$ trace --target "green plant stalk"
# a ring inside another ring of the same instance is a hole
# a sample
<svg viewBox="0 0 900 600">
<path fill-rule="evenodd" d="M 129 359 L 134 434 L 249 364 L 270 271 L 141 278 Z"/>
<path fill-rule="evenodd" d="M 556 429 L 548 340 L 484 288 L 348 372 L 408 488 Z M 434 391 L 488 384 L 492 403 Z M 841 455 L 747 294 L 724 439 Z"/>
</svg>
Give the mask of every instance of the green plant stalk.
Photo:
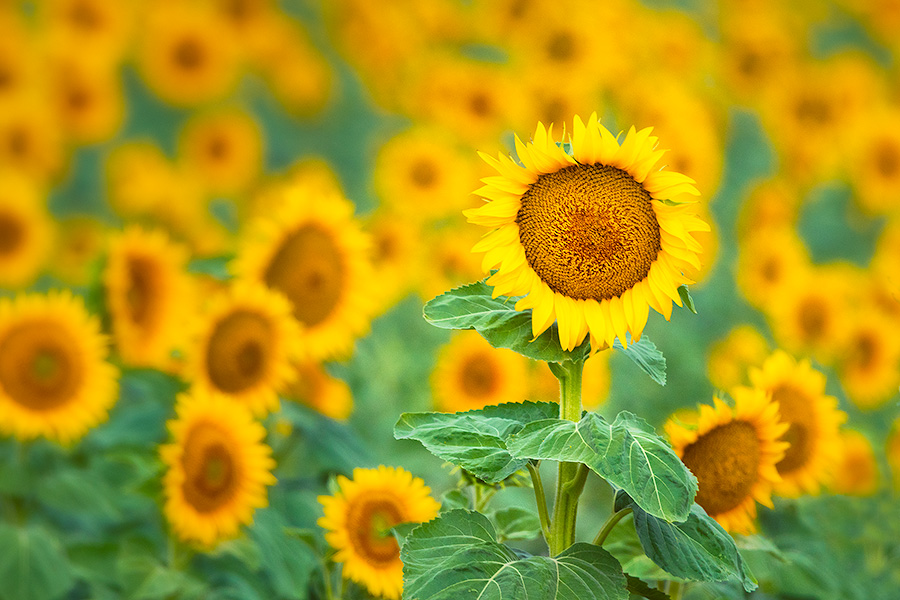
<svg viewBox="0 0 900 600">
<path fill-rule="evenodd" d="M 582 492 L 587 475 L 587 468 L 579 463 L 561 462 L 559 466 L 553 518 L 551 522 L 549 543 L 551 556 L 556 556 L 574 543 L 578 500 Z M 554 371 L 560 382 L 560 418 L 576 422 L 580 420 L 582 411 L 581 396 L 584 359 L 563 362 Z"/>
<path fill-rule="evenodd" d="M 539 464 L 535 464 L 529 462 L 527 466 L 531 476 L 540 520 L 542 533 L 549 547 L 550 533 L 550 520 L 546 502 L 546 497 L 539 469 Z"/>
<path fill-rule="evenodd" d="M 593 543 L 595 545 L 602 546 L 608 536 L 617 523 L 623 518 L 633 512 L 632 507 L 626 507 L 612 514 L 598 534 Z"/>
</svg>

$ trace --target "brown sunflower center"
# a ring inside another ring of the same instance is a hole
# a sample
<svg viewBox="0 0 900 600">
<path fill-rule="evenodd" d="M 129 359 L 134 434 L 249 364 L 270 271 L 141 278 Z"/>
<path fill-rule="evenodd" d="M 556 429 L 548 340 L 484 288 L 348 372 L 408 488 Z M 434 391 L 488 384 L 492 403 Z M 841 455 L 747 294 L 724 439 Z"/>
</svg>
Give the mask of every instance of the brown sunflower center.
<svg viewBox="0 0 900 600">
<path fill-rule="evenodd" d="M 760 458 L 760 447 L 755 428 L 749 423 L 742 421 L 733 421 L 710 430 L 684 449 L 682 460 L 698 479 L 698 492 L 695 501 L 713 516 L 727 512 L 739 506 L 750 494 L 752 488 L 757 481 Z"/>
<path fill-rule="evenodd" d="M 206 366 L 211 382 L 219 389 L 229 394 L 238 393 L 257 384 L 266 377 L 268 362 L 268 346 L 273 334 L 273 329 L 269 320 L 262 315 L 245 310 L 238 310 L 227 315 L 216 324 L 209 340 L 206 355 Z"/>
<path fill-rule="evenodd" d="M 347 519 L 347 525 L 350 541 L 354 549 L 366 562 L 376 567 L 384 567 L 399 560 L 399 546 L 389 529 L 403 521 L 402 514 L 394 498 L 374 496 L 376 497 L 361 499 L 351 504 Z"/>
<path fill-rule="evenodd" d="M 575 41 L 569 32 L 557 32 L 549 38 L 546 48 L 548 58 L 556 62 L 565 62 L 569 60 L 574 56 L 576 47 Z"/>
<path fill-rule="evenodd" d="M 788 385 L 784 385 L 772 390 L 772 399 L 779 404 L 780 420 L 789 424 L 789 428 L 780 439 L 790 444 L 783 459 L 775 466 L 781 475 L 791 473 L 806 466 L 814 450 L 814 433 L 817 429 L 817 423 L 814 414 L 811 409 L 812 399 L 802 391 Z"/>
<path fill-rule="evenodd" d="M 798 121 L 804 124 L 816 126 L 823 126 L 829 123 L 833 118 L 833 112 L 831 104 L 824 98 L 813 96 L 808 96 L 800 98 L 795 106 L 795 114 Z"/>
<path fill-rule="evenodd" d="M 83 112 L 90 106 L 91 100 L 91 95 L 88 89 L 82 86 L 75 84 L 71 84 L 66 91 L 65 98 L 66 107 L 73 113 L 79 113 Z"/>
<path fill-rule="evenodd" d="M 125 293 L 126 308 L 131 322 L 142 327 L 149 327 L 154 317 L 156 307 L 160 300 L 159 296 L 160 288 L 160 274 L 156 263 L 147 257 L 141 256 L 131 256 L 127 262 L 127 285 Z"/>
<path fill-rule="evenodd" d="M 800 331 L 804 339 L 808 343 L 812 343 L 822 338 L 825 333 L 828 323 L 828 312 L 821 299 L 814 297 L 810 297 L 803 300 L 799 308 L 799 325 Z"/>
<path fill-rule="evenodd" d="M 552 173 L 541 175 L 522 197 L 517 222 L 527 261 L 541 279 L 553 290 L 571 298 L 601 300 L 616 297 L 646 278 L 661 249 L 659 225 L 652 206 L 650 194 L 625 171 L 607 165 L 573 165 Z"/>
<path fill-rule="evenodd" d="M 180 40 L 175 46 L 173 50 L 173 58 L 177 66 L 187 71 L 192 71 L 196 70 L 202 66 L 205 60 L 205 49 L 199 41 L 191 37 L 187 37 Z"/>
<path fill-rule="evenodd" d="M 51 410 L 69 403 L 81 389 L 83 378 L 79 347 L 55 322 L 36 320 L 13 326 L 0 340 L 0 386 L 12 400 L 23 407 L 33 411 Z"/>
<path fill-rule="evenodd" d="M 879 339 L 876 333 L 871 331 L 861 331 L 852 339 L 850 347 L 850 364 L 857 369 L 865 371 L 873 367 L 878 361 L 880 346 Z"/>
<path fill-rule="evenodd" d="M 876 149 L 875 156 L 875 163 L 878 173 L 885 178 L 892 178 L 897 176 L 900 171 L 900 148 L 895 144 L 885 139 Z"/>
<path fill-rule="evenodd" d="M 426 159 L 422 159 L 415 162 L 410 170 L 410 177 L 414 185 L 420 188 L 429 188 L 436 182 L 438 175 L 434 163 Z"/>
<path fill-rule="evenodd" d="M 475 92 L 469 99 L 469 108 L 475 116 L 484 118 L 490 116 L 492 112 L 492 102 L 487 94 L 480 92 Z"/>
<path fill-rule="evenodd" d="M 3 212 L 0 212 L 0 255 L 14 254 L 21 246 L 25 238 L 26 233 L 22 223 L 15 215 Z"/>
<path fill-rule="evenodd" d="M 209 157 L 214 161 L 221 161 L 228 157 L 230 147 L 227 139 L 219 135 L 214 135 L 209 140 L 207 144 L 207 152 Z"/>
<path fill-rule="evenodd" d="M 238 489 L 238 468 L 233 455 L 229 450 L 229 439 L 225 432 L 208 423 L 200 423 L 190 430 L 185 440 L 182 461 L 185 473 L 185 479 L 182 487 L 185 499 L 193 508 L 202 513 L 212 512 L 228 502 Z"/>
<path fill-rule="evenodd" d="M 295 317 L 306 326 L 315 326 L 329 318 L 340 300 L 345 282 L 345 272 L 343 259 L 332 234 L 316 225 L 304 225 L 289 235 L 278 250 L 265 271 L 264 280 L 268 286 L 285 294 L 292 303 Z"/>
<path fill-rule="evenodd" d="M 497 366 L 494 362 L 491 355 L 484 353 L 477 353 L 463 361 L 460 371 L 460 378 L 461 388 L 468 397 L 479 399 L 494 394 L 499 384 Z"/>
<path fill-rule="evenodd" d="M 32 147 L 32 143 L 30 135 L 26 127 L 20 126 L 15 126 L 8 132 L 7 143 L 7 147 L 10 155 L 17 158 L 25 158 L 31 153 Z"/>
<path fill-rule="evenodd" d="M 102 16 L 90 2 L 75 2 L 70 8 L 67 15 L 69 22 L 77 28 L 87 31 L 92 31 L 99 28 L 102 24 L 103 20 Z"/>
</svg>

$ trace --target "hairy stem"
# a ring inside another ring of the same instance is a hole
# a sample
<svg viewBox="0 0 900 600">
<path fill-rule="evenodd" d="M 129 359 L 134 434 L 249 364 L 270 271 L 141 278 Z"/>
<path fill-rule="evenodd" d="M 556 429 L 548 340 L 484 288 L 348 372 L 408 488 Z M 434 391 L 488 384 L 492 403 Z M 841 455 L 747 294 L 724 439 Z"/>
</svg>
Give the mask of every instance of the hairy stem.
<svg viewBox="0 0 900 600">
<path fill-rule="evenodd" d="M 538 465 L 529 462 L 527 465 L 532 480 L 543 536 L 549 547 L 550 533 L 550 520 L 546 501 L 546 497 Z"/>
<path fill-rule="evenodd" d="M 560 462 L 559 466 L 553 518 L 550 529 L 550 554 L 556 556 L 574 543 L 578 500 L 583 489 L 587 474 L 587 468 L 579 463 Z M 554 372 L 560 382 L 561 395 L 560 400 L 560 418 L 577 422 L 581 417 L 582 408 L 581 401 L 582 378 L 584 359 L 562 362 Z"/>
</svg>

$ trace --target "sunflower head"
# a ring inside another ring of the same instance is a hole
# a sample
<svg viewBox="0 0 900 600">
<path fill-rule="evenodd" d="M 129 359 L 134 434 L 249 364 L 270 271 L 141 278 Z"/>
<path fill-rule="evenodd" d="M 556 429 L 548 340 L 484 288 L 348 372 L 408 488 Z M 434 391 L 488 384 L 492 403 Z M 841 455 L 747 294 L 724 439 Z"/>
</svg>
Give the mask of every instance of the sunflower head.
<svg viewBox="0 0 900 600">
<path fill-rule="evenodd" d="M 632 127 L 621 143 L 592 115 L 586 124 L 576 116 L 569 144 L 555 142 L 550 131 L 539 124 L 532 142 L 526 144 L 515 138 L 520 165 L 508 156 L 484 157 L 501 175 L 481 180 L 486 184 L 475 193 L 488 200 L 482 207 L 465 211 L 470 222 L 493 228 L 473 249 L 484 254 L 482 266 L 485 271 L 497 270 L 488 280 L 496 295 L 525 296 L 516 303 L 516 309 L 533 308 L 532 326 L 535 337 L 557 321 L 564 350 L 575 349 L 589 333 L 594 349 L 612 345 L 616 336 L 625 345 L 627 332 L 637 340 L 644 329 L 650 306 L 669 319 L 673 302 L 681 306 L 678 285 L 692 282 L 684 273 L 700 268 L 701 247 L 691 232 L 710 230 L 708 225 L 694 214 L 690 196 L 698 194 L 690 177 L 654 168 L 665 151 L 656 149 L 656 139 L 649 128 L 638 132 Z"/>
</svg>

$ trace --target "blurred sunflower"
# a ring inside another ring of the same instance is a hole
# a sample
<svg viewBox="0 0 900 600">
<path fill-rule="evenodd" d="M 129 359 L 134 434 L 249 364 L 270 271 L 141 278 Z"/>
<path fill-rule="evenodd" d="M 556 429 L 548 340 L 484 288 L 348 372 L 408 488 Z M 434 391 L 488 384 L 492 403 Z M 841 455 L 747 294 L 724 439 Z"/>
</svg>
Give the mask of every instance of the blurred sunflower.
<svg viewBox="0 0 900 600">
<path fill-rule="evenodd" d="M 365 226 L 372 239 L 372 257 L 376 280 L 382 282 L 378 289 L 373 290 L 373 294 L 381 297 L 380 304 L 383 312 L 414 290 L 419 267 L 423 261 L 423 252 L 420 228 L 413 223 L 407 221 L 400 215 L 386 211 L 375 211 Z"/>
<path fill-rule="evenodd" d="M 7 167 L 40 181 L 47 181 L 58 175 L 64 165 L 65 160 L 60 127 L 55 114 L 47 98 L 30 92 L 19 97 L 5 104 L 0 112 L 0 167 Z"/>
<path fill-rule="evenodd" d="M 167 422 L 173 441 L 160 447 L 160 455 L 167 469 L 163 479 L 165 501 L 164 512 L 178 538 L 208 548 L 237 535 L 241 524 L 251 525 L 254 510 L 268 505 L 266 487 L 277 482 L 272 472 L 275 466 L 270 447 L 264 443 L 265 428 L 254 420 L 247 409 L 225 398 L 195 391 L 189 395 L 180 395 L 176 407 L 176 419 Z"/>
<path fill-rule="evenodd" d="M 214 195 L 232 196 L 245 190 L 259 176 L 263 159 L 263 141 L 260 126 L 251 114 L 237 109 L 222 109 L 196 115 L 187 123 L 181 133 L 179 141 L 180 164 L 198 176 L 205 188 Z"/>
<path fill-rule="evenodd" d="M 896 395 L 900 384 L 900 323 L 884 314 L 875 306 L 867 306 L 857 310 L 849 320 L 845 340 L 838 352 L 836 369 L 843 388 L 847 396 L 857 407 L 867 410 L 879 408 Z"/>
<path fill-rule="evenodd" d="M 55 60 L 53 67 L 54 76 L 52 93 L 59 117 L 60 125 L 71 139 L 78 144 L 92 144 L 105 141 L 114 136 L 121 126 L 124 116 L 125 104 L 120 76 L 112 68 L 83 59 L 68 58 Z"/>
<path fill-rule="evenodd" d="M 494 348 L 476 331 L 462 331 L 455 334 L 449 343 L 441 349 L 431 379 L 435 408 L 442 412 L 461 412 L 507 402 L 519 402 L 525 399 L 528 387 L 527 359 L 511 350 Z"/>
<path fill-rule="evenodd" d="M 103 254 L 107 238 L 107 230 L 105 225 L 93 217 L 78 215 L 60 219 L 58 226 L 52 261 L 48 266 L 56 277 L 72 286 L 86 286 L 94 279 L 99 261 Z"/>
<path fill-rule="evenodd" d="M 0 430 L 21 440 L 27 440 L 40 436 L 66 444 L 72 443 L 83 436 L 89 429 L 106 420 L 109 410 L 116 401 L 118 392 L 117 370 L 107 362 L 107 339 L 101 334 L 99 321 L 87 312 L 82 301 L 67 291 L 59 292 L 52 291 L 46 295 L 32 294 L 0 299 Z"/>
<path fill-rule="evenodd" d="M 753 187 L 749 195 L 742 204 L 737 224 L 739 241 L 755 236 L 763 230 L 791 229 L 795 227 L 802 196 L 794 182 L 782 177 L 776 177 L 762 182 Z"/>
<path fill-rule="evenodd" d="M 160 183 L 169 179 L 173 166 L 156 143 L 148 140 L 131 140 L 115 147 L 106 157 L 105 168 L 108 201 L 114 212 L 123 219 L 132 219 L 136 217 L 145 217 L 153 211 L 159 197 L 158 190 Z"/>
<path fill-rule="evenodd" d="M 0 13 L 0 101 L 12 100 L 20 96 L 27 90 L 33 87 L 40 74 L 38 53 L 33 40 L 21 18 L 12 10 L 5 10 Z"/>
<path fill-rule="evenodd" d="M 110 66 L 120 61 L 124 55 L 132 38 L 137 14 L 138 3 L 131 0 L 116 2 L 109 2 L 105 0 L 45 0 L 38 5 L 42 29 L 57 49 L 77 48 L 83 53 Z"/>
<path fill-rule="evenodd" d="M 239 70 L 239 51 L 231 31 L 218 15 L 209 8 L 203 9 L 198 4 L 160 3 L 154 5 L 147 16 L 137 51 L 138 65 L 147 85 L 163 100 L 179 106 L 191 106 L 218 99 L 227 94 L 235 84 Z"/>
<path fill-rule="evenodd" d="M 755 529 L 753 521 L 756 515 L 755 501 L 771 507 L 771 488 L 780 478 L 775 466 L 781 460 L 788 445 L 779 439 L 789 426 L 778 421 L 778 406 L 770 401 L 764 392 L 738 386 L 731 391 L 736 404 L 733 409 L 719 399 L 714 397 L 714 407 L 701 404 L 695 423 L 688 425 L 671 420 L 664 425 L 675 452 L 698 479 L 699 488 L 695 501 L 727 531 L 739 533 L 752 533 Z"/>
<path fill-rule="evenodd" d="M 106 302 L 110 314 L 112 334 L 117 350 L 126 364 L 167 369 L 172 368 L 172 352 L 186 341 L 185 326 L 193 314 L 192 284 L 186 270 L 188 254 L 185 248 L 170 241 L 165 234 L 157 230 L 144 230 L 137 226 L 131 226 L 110 241 L 107 261 L 103 274 Z"/>
<path fill-rule="evenodd" d="M 438 229 L 432 228 L 425 230 L 425 237 L 422 246 L 424 254 L 423 263 L 428 265 L 415 280 L 419 293 L 423 299 L 428 300 L 450 289 L 483 278 L 479 258 L 469 250 L 479 240 L 478 231 L 463 224 L 450 223 Z"/>
<path fill-rule="evenodd" d="M 851 161 L 850 165 L 855 191 L 854 200 L 868 212 L 878 214 L 900 213 L 900 110 L 896 109 L 882 110 L 868 116 L 859 135 L 855 140 L 854 149 L 850 156 Z"/>
<path fill-rule="evenodd" d="M 769 344 L 763 335 L 754 327 L 750 325 L 739 325 L 731 330 L 726 337 L 712 344 L 708 352 L 707 365 L 707 371 L 710 382 L 718 389 L 725 390 L 741 385 L 749 384 L 749 379 L 747 375 L 748 368 L 761 365 L 769 354 Z"/>
<path fill-rule="evenodd" d="M 54 233 L 53 223 L 44 205 L 45 201 L 36 183 L 16 172 L 5 170 L 2 174 L 3 187 L 0 191 L 0 286 L 10 288 L 20 288 L 30 285 L 46 265 L 52 245 Z"/>
<path fill-rule="evenodd" d="M 355 339 L 368 331 L 370 319 L 377 307 L 368 293 L 374 286 L 370 256 L 370 242 L 353 215 L 354 206 L 338 194 L 300 184 L 291 184 L 284 192 L 284 203 L 267 218 L 261 218 L 245 236 L 243 246 L 234 264 L 234 271 L 241 278 L 265 283 L 268 287 L 285 295 L 292 304 L 293 314 L 303 327 L 300 340 L 304 357 L 313 360 L 322 360 L 348 357 L 352 352 Z"/>
<path fill-rule="evenodd" d="M 811 366 L 808 360 L 798 362 L 784 351 L 777 350 L 758 368 L 751 368 L 749 373 L 753 386 L 771 396 L 773 402 L 778 403 L 779 420 L 789 425 L 781 440 L 790 443 L 783 458 L 775 465 L 782 480 L 775 484 L 774 490 L 777 495 L 788 497 L 796 497 L 804 493 L 817 495 L 822 485 L 828 482 L 840 453 L 839 428 L 848 416 L 837 408 L 837 399 L 825 394 L 826 377 Z"/>
<path fill-rule="evenodd" d="M 764 308 L 787 293 L 798 277 L 804 277 L 809 270 L 810 258 L 805 245 L 794 229 L 787 227 L 760 228 L 749 233 L 738 244 L 738 256 L 735 272 L 735 277 L 738 289 L 751 305 L 758 308 Z"/>
<path fill-rule="evenodd" d="M 325 537 L 330 546 L 336 550 L 334 561 L 343 564 L 342 576 L 361 584 L 373 595 L 393 600 L 399 600 L 402 594 L 403 568 L 398 544 L 390 529 L 401 523 L 418 523 L 428 521 L 437 516 L 440 505 L 430 495 L 430 490 L 420 478 L 415 478 L 404 469 L 381 465 L 376 469 L 354 468 L 352 480 L 340 475 L 337 479 L 338 491 L 332 496 L 319 496 L 318 500 L 324 507 L 324 516 L 318 520 L 319 526 L 326 530 Z"/>
<path fill-rule="evenodd" d="M 195 342 L 189 355 L 189 372 L 192 383 L 204 393 L 223 395 L 247 407 L 258 419 L 279 408 L 278 393 L 297 376 L 292 363 L 297 353 L 297 341 L 301 335 L 301 329 L 293 317 L 290 303 L 280 294 L 272 291 L 260 284 L 237 282 L 227 292 L 213 298 L 199 317 Z"/>
<path fill-rule="evenodd" d="M 854 496 L 870 496 L 876 492 L 880 484 L 881 474 L 876 460 L 871 442 L 868 437 L 859 431 L 851 430 L 842 430 L 840 440 L 840 457 L 835 466 L 835 476 L 829 488 L 833 493 Z"/>
<path fill-rule="evenodd" d="M 681 306 L 678 285 L 692 282 L 683 273 L 691 268 L 699 270 L 701 247 L 690 233 L 709 230 L 686 197 L 699 194 L 688 177 L 679 173 L 652 169 L 665 151 L 655 149 L 657 138 L 650 135 L 650 129 L 630 130 L 621 145 L 593 114 L 586 125 L 576 116 L 569 155 L 552 139 L 552 133 L 539 124 L 533 141 L 526 145 L 516 138 L 517 155 L 524 167 L 501 154 L 497 160 L 481 155 L 502 174 L 482 180 L 487 184 L 476 192 L 489 201 L 482 207 L 465 211 L 470 222 L 493 229 L 472 250 L 483 253 L 482 270 L 499 269 L 487 282 L 494 287 L 494 295 L 527 296 L 516 303 L 516 310 L 533 309 L 532 326 L 535 337 L 557 320 L 563 349 L 572 350 L 589 334 L 594 349 L 612 345 L 616 337 L 626 344 L 626 332 L 638 339 L 645 326 L 650 306 L 669 319 L 673 302 Z"/>
<path fill-rule="evenodd" d="M 297 378 L 286 387 L 284 394 L 286 398 L 297 401 L 330 418 L 343 421 L 347 420 L 352 412 L 354 404 L 352 392 L 347 383 L 330 375 L 321 364 L 310 361 L 303 361 L 296 364 Z"/>
</svg>

